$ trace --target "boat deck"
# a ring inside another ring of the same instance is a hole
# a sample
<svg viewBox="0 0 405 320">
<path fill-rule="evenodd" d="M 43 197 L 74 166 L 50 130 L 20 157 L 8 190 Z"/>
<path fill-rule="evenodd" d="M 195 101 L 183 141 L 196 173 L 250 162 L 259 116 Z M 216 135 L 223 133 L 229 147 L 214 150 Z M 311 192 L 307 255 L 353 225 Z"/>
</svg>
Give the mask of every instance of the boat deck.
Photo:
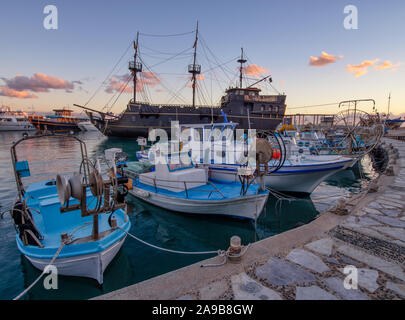
<svg viewBox="0 0 405 320">
<path fill-rule="evenodd" d="M 188 189 L 187 192 L 184 190 L 177 192 L 167 190 L 163 188 L 157 187 L 142 183 L 138 181 L 134 186 L 147 191 L 155 193 L 161 194 L 166 196 L 171 197 L 194 200 L 218 200 L 233 199 L 241 197 L 241 184 L 237 182 L 233 182 L 221 181 L 213 179 L 209 179 L 217 188 L 221 193 L 218 192 L 212 185 L 208 184 L 201 186 L 193 188 Z M 259 184 L 251 184 L 246 194 L 247 195 L 254 195 L 259 194 L 264 192 L 259 190 Z M 222 193 L 225 197 L 225 198 L 220 194 Z"/>
</svg>

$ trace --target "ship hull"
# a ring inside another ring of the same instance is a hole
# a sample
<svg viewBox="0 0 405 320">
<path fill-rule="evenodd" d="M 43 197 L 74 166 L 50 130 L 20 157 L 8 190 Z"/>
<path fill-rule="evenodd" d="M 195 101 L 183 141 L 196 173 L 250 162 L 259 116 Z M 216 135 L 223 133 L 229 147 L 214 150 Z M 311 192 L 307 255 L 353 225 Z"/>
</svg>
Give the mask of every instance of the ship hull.
<svg viewBox="0 0 405 320">
<path fill-rule="evenodd" d="M 213 115 L 215 116 L 188 113 L 190 114 L 175 115 L 159 113 L 161 114 L 152 114 L 148 116 L 143 116 L 139 114 L 130 112 L 125 112 L 123 116 L 118 120 L 109 120 L 94 119 L 93 123 L 101 133 L 107 136 L 128 137 L 136 138 L 139 136 L 148 137 L 149 130 L 158 128 L 166 130 L 170 138 L 171 122 L 174 121 L 178 121 L 182 124 L 194 124 L 231 121 L 238 124 L 238 129 L 249 129 L 249 121 L 247 116 L 231 116 L 227 115 L 226 119 L 221 115 Z M 274 130 L 282 121 L 282 117 L 266 118 L 251 116 L 250 118 L 250 128 L 258 130 Z"/>
<path fill-rule="evenodd" d="M 77 124 L 78 123 L 61 122 L 51 121 L 43 119 L 32 119 L 31 122 L 38 130 L 43 131 L 48 130 L 46 131 L 57 132 L 71 132 L 69 131 L 77 132 L 81 131 Z"/>
</svg>

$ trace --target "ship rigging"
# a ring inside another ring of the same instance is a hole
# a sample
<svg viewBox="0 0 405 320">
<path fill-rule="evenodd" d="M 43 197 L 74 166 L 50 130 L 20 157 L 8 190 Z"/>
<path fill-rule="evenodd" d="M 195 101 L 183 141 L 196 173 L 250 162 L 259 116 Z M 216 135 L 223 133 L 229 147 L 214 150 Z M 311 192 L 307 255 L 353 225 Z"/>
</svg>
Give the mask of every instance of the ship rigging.
<svg viewBox="0 0 405 320">
<path fill-rule="evenodd" d="M 192 63 L 188 65 L 188 73 L 192 75 L 187 80 L 187 84 L 177 91 L 170 90 L 170 86 L 163 83 L 158 75 L 152 71 L 152 67 L 147 65 L 140 54 L 140 47 L 139 36 L 144 34 L 138 32 L 136 38 L 132 43 L 134 51 L 133 59 L 129 63 L 130 74 L 116 91 L 117 96 L 112 104 L 113 95 L 101 111 L 87 106 L 93 97 L 84 105 L 75 104 L 75 106 L 85 109 L 93 124 L 104 134 L 108 136 L 120 136 L 129 137 L 148 136 L 148 131 L 153 128 L 162 128 L 170 131 L 171 121 L 178 121 L 182 123 L 209 123 L 221 121 L 231 121 L 239 124 L 239 128 L 246 129 L 272 130 L 282 121 L 286 107 L 285 102 L 286 96 L 282 94 L 263 95 L 257 85 L 261 83 L 269 83 L 272 88 L 270 74 L 246 87 L 243 86 L 243 79 L 246 74 L 244 64 L 248 61 L 242 47 L 241 56 L 236 60 L 239 64 L 238 73 L 239 83 L 224 90 L 218 80 L 218 88 L 225 92 L 218 105 L 209 104 L 206 99 L 208 91 L 202 80 L 207 74 L 215 69 L 220 69 L 225 73 L 233 73 L 226 65 L 236 58 L 224 63 L 214 56 L 199 33 L 198 21 L 194 34 L 194 41 L 191 53 L 189 49 L 176 54 L 172 57 L 166 58 L 164 62 L 179 56 L 192 57 Z M 138 100 L 137 91 L 142 94 L 145 101 L 148 94 L 147 79 L 152 84 L 157 83 L 172 93 L 172 98 L 163 104 L 155 104 Z M 110 111 L 123 92 L 128 92 L 128 84 L 132 78 L 133 84 L 133 96 L 120 116 L 112 115 Z M 201 64 L 197 63 L 197 50 L 198 43 L 202 44 L 203 52 L 206 56 L 209 68 L 202 74 Z M 188 105 L 184 103 L 186 99 L 180 93 L 186 87 L 192 87 L 192 103 Z M 174 98 L 183 102 L 174 105 L 169 102 Z M 202 97 L 197 104 L 198 92 Z M 212 55 L 214 59 L 208 59 L 207 53 Z M 211 66 L 213 61 L 217 62 L 215 66 Z M 228 75 L 229 82 L 234 82 Z M 162 64 L 158 62 L 152 66 Z M 108 79 L 112 72 L 105 78 Z"/>
</svg>

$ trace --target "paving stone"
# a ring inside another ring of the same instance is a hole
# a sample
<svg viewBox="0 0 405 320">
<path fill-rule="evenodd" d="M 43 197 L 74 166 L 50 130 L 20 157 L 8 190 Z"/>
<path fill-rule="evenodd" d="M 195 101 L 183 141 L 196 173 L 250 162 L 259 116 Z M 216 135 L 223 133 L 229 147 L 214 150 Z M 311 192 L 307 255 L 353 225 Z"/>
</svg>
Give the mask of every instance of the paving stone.
<svg viewBox="0 0 405 320">
<path fill-rule="evenodd" d="M 357 269 L 358 275 L 358 285 L 363 288 L 364 288 L 370 292 L 373 293 L 379 288 L 377 281 L 379 275 L 378 271 L 370 269 L 360 268 Z M 344 274 L 344 269 L 339 269 L 343 274 Z"/>
<path fill-rule="evenodd" d="M 234 295 L 235 300 L 282 300 L 280 296 L 277 292 L 266 287 L 251 278 L 245 273 L 240 273 L 242 274 L 234 275 L 231 278 L 232 288 Z"/>
<path fill-rule="evenodd" d="M 402 247 L 405 247 L 405 242 L 398 240 L 393 240 L 392 243 L 394 243 Z"/>
<path fill-rule="evenodd" d="M 396 209 L 385 209 L 381 210 L 383 214 L 384 214 L 390 217 L 398 217 L 398 215 L 399 215 L 401 211 Z"/>
<path fill-rule="evenodd" d="M 324 290 L 317 286 L 311 286 L 309 287 L 297 287 L 296 290 L 296 300 L 338 300 L 338 298 L 332 294 Z"/>
<path fill-rule="evenodd" d="M 348 300 L 369 300 L 369 297 L 358 289 L 346 289 L 344 286 L 344 281 L 345 280 L 334 277 L 330 277 L 332 278 L 328 278 L 323 281 L 330 289 L 334 291 L 342 297 L 343 299 Z"/>
<path fill-rule="evenodd" d="M 366 207 L 364 208 L 363 209 L 363 210 L 370 214 L 375 214 L 379 215 L 383 214 L 379 211 L 375 209 Z"/>
<path fill-rule="evenodd" d="M 325 255 L 330 256 L 332 253 L 333 243 L 333 239 L 329 238 L 325 238 L 310 243 L 304 246 L 315 252 Z"/>
<path fill-rule="evenodd" d="M 228 288 L 228 283 L 224 280 L 219 280 L 221 281 L 214 282 L 205 287 L 201 289 L 200 290 L 200 296 L 201 300 L 217 300 L 226 292 Z"/>
<path fill-rule="evenodd" d="M 392 198 L 387 196 L 382 196 L 378 199 L 381 199 L 389 203 L 394 203 L 398 204 L 402 206 L 405 204 L 405 201 L 401 200 L 402 197 L 403 199 L 403 196 L 400 197 L 400 199 L 396 198 Z"/>
<path fill-rule="evenodd" d="M 399 204 L 392 201 L 387 201 L 383 199 L 378 199 L 377 202 L 383 205 L 383 207 L 390 209 L 393 209 L 398 208 L 400 209 L 404 206 L 401 204 Z M 380 212 L 382 210 L 381 208 Z"/>
<path fill-rule="evenodd" d="M 314 254 L 302 249 L 294 249 L 287 255 L 286 259 L 287 259 L 295 263 L 312 270 L 319 273 L 322 273 L 330 270 L 327 265 L 323 262 L 321 258 L 320 258 Z"/>
<path fill-rule="evenodd" d="M 376 202 L 372 202 L 368 204 L 368 207 L 376 209 L 381 209 L 382 207 L 381 205 Z"/>
<path fill-rule="evenodd" d="M 373 229 L 369 228 L 353 228 L 353 230 L 362 234 L 379 239 L 385 241 L 391 242 L 392 240 L 379 232 Z"/>
<path fill-rule="evenodd" d="M 177 300 L 195 300 L 189 295 L 186 295 L 182 296 L 176 299 Z"/>
<path fill-rule="evenodd" d="M 391 198 L 400 200 L 404 197 L 400 194 L 392 193 L 383 193 L 383 197 Z"/>
<path fill-rule="evenodd" d="M 357 223 L 360 227 L 377 226 L 382 224 L 380 223 L 375 220 L 368 217 L 361 217 Z"/>
<path fill-rule="evenodd" d="M 361 263 L 350 258 L 343 255 L 340 255 L 340 260 L 341 260 L 343 264 L 348 265 L 346 266 L 351 265 L 356 267 L 360 267 L 361 265 Z"/>
<path fill-rule="evenodd" d="M 313 274 L 306 271 L 283 260 L 276 258 L 270 258 L 267 263 L 261 266 L 256 269 L 256 276 L 259 278 L 264 279 L 268 281 L 274 285 L 289 285 L 293 283 L 308 283 L 316 281 L 316 278 Z"/>
<path fill-rule="evenodd" d="M 398 227 L 405 228 L 405 222 L 400 220 L 400 219 L 384 216 L 374 215 L 375 214 L 370 214 L 371 217 L 383 223 L 394 227 Z"/>
<path fill-rule="evenodd" d="M 389 281 L 388 281 L 386 285 L 386 288 L 393 291 L 399 295 L 402 295 L 400 296 L 405 297 L 405 285 L 403 284 L 399 284 Z"/>
<path fill-rule="evenodd" d="M 405 241 L 405 229 L 401 228 L 383 227 L 375 227 L 375 229 L 394 238 L 398 239 L 402 241 Z"/>
<path fill-rule="evenodd" d="M 325 261 L 329 263 L 336 264 L 340 264 L 340 262 L 335 258 L 331 257 L 327 257 L 326 259 L 325 257 Z"/>
<path fill-rule="evenodd" d="M 388 274 L 404 281 L 405 281 L 405 274 L 402 269 L 401 266 L 366 253 L 360 250 L 344 245 L 338 248 L 337 250 L 345 255 L 360 261 L 372 267 Z"/>
</svg>

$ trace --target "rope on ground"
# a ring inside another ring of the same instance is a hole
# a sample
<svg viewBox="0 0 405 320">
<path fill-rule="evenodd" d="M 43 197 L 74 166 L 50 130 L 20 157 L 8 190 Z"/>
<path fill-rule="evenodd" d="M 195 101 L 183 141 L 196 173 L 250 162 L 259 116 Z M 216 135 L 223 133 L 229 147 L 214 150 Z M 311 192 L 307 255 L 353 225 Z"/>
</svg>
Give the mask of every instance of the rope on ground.
<svg viewBox="0 0 405 320">
<path fill-rule="evenodd" d="M 12 300 L 18 300 L 31 290 L 35 285 L 42 277 L 45 273 L 44 271 L 43 271 L 37 279 L 28 287 L 21 293 Z M 62 242 L 60 246 L 55 254 L 48 265 L 52 265 L 56 259 L 59 255 L 65 245 L 65 242 Z M 45 270 L 46 268 L 43 269 Z"/>
</svg>

